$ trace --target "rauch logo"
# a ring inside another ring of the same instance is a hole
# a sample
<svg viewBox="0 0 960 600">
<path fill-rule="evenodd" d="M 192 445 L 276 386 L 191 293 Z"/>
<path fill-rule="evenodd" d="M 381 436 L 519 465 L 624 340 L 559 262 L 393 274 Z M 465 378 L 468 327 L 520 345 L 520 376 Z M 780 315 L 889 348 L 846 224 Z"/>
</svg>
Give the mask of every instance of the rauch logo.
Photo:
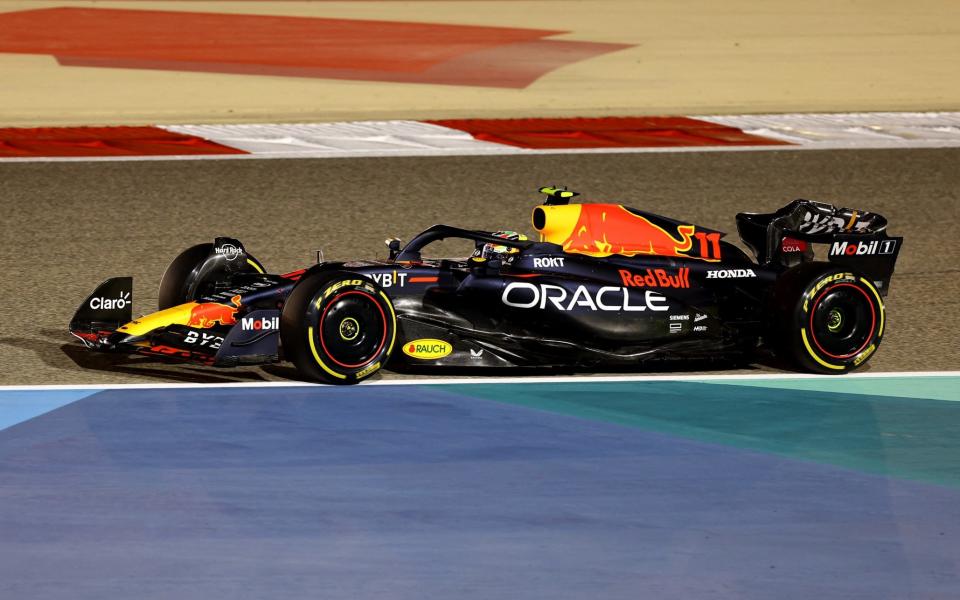
<svg viewBox="0 0 960 600">
<path fill-rule="evenodd" d="M 436 360 L 448 356 L 452 351 L 452 345 L 445 341 L 434 339 L 419 339 L 406 343 L 403 348 L 403 352 L 407 355 L 422 360 Z"/>
</svg>

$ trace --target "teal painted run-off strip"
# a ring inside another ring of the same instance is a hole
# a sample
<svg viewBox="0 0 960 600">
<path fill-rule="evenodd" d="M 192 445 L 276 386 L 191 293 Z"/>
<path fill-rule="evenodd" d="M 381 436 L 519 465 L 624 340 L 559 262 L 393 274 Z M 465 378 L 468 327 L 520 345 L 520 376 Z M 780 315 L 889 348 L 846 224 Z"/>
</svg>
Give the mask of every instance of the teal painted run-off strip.
<svg viewBox="0 0 960 600">
<path fill-rule="evenodd" d="M 725 379 L 711 380 L 705 383 L 743 386 L 842 393 L 952 401 L 960 401 L 960 376 L 907 376 L 901 377 L 835 377 L 792 379 Z"/>
<path fill-rule="evenodd" d="M 99 392 L 99 390 L 19 390 L 15 391 L 0 391 L 0 431 L 41 415 Z"/>
<path fill-rule="evenodd" d="M 960 487 L 960 403 L 941 401 L 957 397 L 958 377 L 926 378 L 918 388 L 915 381 L 876 380 L 885 393 L 850 393 L 863 380 L 808 380 L 814 385 L 803 385 L 800 380 L 753 382 L 624 382 L 532 383 L 511 385 L 455 384 L 442 387 L 450 392 L 579 417 L 630 426 L 713 443 L 719 443 L 873 473 Z M 940 400 L 913 397 L 919 388 Z M 897 387 L 914 385 L 901 396 L 890 395 Z"/>
</svg>

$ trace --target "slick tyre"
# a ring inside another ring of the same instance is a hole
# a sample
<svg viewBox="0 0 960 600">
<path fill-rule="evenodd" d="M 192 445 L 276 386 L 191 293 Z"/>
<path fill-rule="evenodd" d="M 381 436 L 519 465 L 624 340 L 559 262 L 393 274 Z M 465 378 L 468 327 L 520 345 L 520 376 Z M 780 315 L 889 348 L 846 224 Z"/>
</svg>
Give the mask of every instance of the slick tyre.
<svg viewBox="0 0 960 600">
<path fill-rule="evenodd" d="M 312 380 L 338 384 L 353 384 L 372 376 L 389 360 L 396 340 L 397 323 L 394 308 L 388 296 L 374 282 L 355 274 L 343 272 L 322 272 L 308 276 L 299 282 L 285 302 L 281 316 L 281 341 L 285 357 L 293 363 L 301 374 Z"/>
<path fill-rule="evenodd" d="M 225 268 L 215 268 L 201 274 L 201 269 L 212 252 L 213 243 L 204 243 L 188 248 L 176 257 L 167 268 L 162 277 L 158 294 L 158 306 L 160 310 L 186 303 L 212 292 L 217 283 L 228 279 Z M 253 273 L 265 273 L 265 269 L 257 259 L 248 254 L 246 269 Z"/>
<path fill-rule="evenodd" d="M 808 263 L 789 270 L 782 275 L 775 288 L 773 318 L 774 344 L 781 358 L 806 371 L 828 374 L 840 374 L 852 371 L 864 365 L 879 347 L 884 330 L 885 320 L 884 306 L 877 290 L 867 278 L 852 272 L 821 263 Z"/>
</svg>

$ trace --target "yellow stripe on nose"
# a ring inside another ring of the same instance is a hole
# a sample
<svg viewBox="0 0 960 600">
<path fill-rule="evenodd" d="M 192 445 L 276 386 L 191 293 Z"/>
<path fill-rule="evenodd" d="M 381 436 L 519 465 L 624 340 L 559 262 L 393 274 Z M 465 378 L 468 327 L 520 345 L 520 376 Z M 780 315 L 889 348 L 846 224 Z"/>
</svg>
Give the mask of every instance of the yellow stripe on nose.
<svg viewBox="0 0 960 600">
<path fill-rule="evenodd" d="M 180 305 L 143 316 L 121 326 L 117 331 L 131 335 L 138 336 L 145 335 L 151 331 L 158 328 L 174 324 L 187 325 L 190 320 L 193 308 L 197 306 L 197 302 L 191 302 Z"/>
</svg>

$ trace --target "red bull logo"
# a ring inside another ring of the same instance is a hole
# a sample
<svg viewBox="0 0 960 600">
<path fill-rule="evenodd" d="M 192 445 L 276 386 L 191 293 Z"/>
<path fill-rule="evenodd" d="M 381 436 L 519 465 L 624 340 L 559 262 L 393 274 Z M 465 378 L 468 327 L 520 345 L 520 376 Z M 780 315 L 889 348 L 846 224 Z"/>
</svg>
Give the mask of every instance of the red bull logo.
<svg viewBox="0 0 960 600">
<path fill-rule="evenodd" d="M 205 329 L 213 327 L 217 325 L 232 325 L 236 324 L 235 314 L 240 306 L 241 295 L 235 295 L 230 299 L 233 306 L 211 302 L 199 303 L 191 309 L 190 317 L 186 325 L 190 327 Z"/>
<path fill-rule="evenodd" d="M 609 204 L 587 204 L 585 205 L 545 206 L 536 208 L 543 211 L 542 227 L 537 227 L 545 241 L 560 244 L 566 252 L 602 257 L 617 254 L 628 256 L 643 254 L 666 256 L 684 256 L 692 247 L 696 228 L 692 225 L 677 225 L 677 237 L 644 217 L 633 213 L 622 206 Z"/>
<path fill-rule="evenodd" d="M 622 269 L 618 271 L 624 286 L 629 287 L 690 288 L 689 277 L 689 268 L 680 268 L 676 274 L 670 274 L 664 269 L 646 269 L 640 272 L 632 272 L 628 270 Z"/>
</svg>

